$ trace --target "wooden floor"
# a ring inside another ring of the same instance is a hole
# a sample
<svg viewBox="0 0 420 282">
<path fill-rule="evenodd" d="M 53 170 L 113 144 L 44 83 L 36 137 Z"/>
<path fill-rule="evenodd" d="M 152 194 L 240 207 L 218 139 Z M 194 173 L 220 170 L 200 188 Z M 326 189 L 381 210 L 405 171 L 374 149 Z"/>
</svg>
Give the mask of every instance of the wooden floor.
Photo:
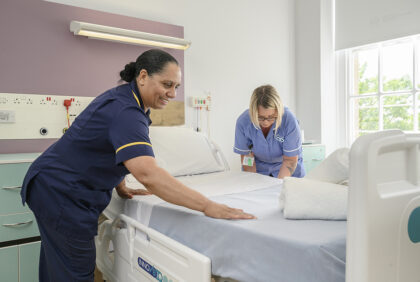
<svg viewBox="0 0 420 282">
<path fill-rule="evenodd" d="M 105 280 L 103 280 L 101 272 L 96 268 L 95 267 L 94 278 L 94 282 L 102 282 Z"/>
</svg>

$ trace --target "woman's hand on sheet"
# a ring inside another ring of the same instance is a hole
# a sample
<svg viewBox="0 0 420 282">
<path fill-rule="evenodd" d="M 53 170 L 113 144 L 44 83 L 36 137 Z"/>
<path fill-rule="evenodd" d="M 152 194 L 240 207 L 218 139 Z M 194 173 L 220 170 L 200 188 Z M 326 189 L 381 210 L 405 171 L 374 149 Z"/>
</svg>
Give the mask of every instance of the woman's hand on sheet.
<svg viewBox="0 0 420 282">
<path fill-rule="evenodd" d="M 206 216 L 214 218 L 227 219 L 255 219 L 257 218 L 253 215 L 246 213 L 241 209 L 232 208 L 227 206 L 223 204 L 221 204 L 211 201 L 209 201 L 203 211 Z"/>
<path fill-rule="evenodd" d="M 121 198 L 127 199 L 131 199 L 136 195 L 152 195 L 152 193 L 145 189 L 131 189 L 124 185 L 120 185 L 116 187 L 116 190 L 118 194 Z"/>
<path fill-rule="evenodd" d="M 149 156 L 140 156 L 123 162 L 126 167 L 138 181 L 144 185 L 147 189 L 160 198 L 168 202 L 202 212 L 207 216 L 215 218 L 228 219 L 255 219 L 255 216 L 245 213 L 243 210 L 231 208 L 225 205 L 219 204 L 212 201 L 200 193 L 186 186 L 172 176 L 166 171 L 158 166 L 155 159 Z M 119 186 L 125 186 L 123 182 Z"/>
</svg>

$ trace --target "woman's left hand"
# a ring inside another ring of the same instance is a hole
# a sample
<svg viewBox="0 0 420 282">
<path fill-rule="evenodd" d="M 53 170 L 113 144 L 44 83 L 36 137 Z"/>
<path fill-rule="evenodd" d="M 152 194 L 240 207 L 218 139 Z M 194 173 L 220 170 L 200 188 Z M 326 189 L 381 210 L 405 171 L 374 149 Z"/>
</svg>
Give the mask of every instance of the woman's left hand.
<svg viewBox="0 0 420 282">
<path fill-rule="evenodd" d="M 152 193 L 145 189 L 131 189 L 124 185 L 120 185 L 115 188 L 118 194 L 121 198 L 127 199 L 131 199 L 136 195 L 152 195 Z"/>
</svg>

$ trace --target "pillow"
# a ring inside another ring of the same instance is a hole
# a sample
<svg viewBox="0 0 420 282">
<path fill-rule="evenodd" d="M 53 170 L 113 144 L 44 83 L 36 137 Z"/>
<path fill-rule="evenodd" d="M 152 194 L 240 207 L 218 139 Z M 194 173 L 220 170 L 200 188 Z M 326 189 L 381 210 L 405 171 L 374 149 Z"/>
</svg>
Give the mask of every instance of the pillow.
<svg viewBox="0 0 420 282">
<path fill-rule="evenodd" d="M 309 172 L 308 173 L 305 178 L 333 183 L 342 183 L 349 178 L 349 148 L 340 148 L 332 153 L 316 167 Z"/>
<path fill-rule="evenodd" d="M 347 214 L 347 205 L 348 191 L 347 186 L 303 178 L 285 177 L 279 200 L 279 205 L 286 219 L 311 219 L 334 220 L 346 220 Z"/>
<path fill-rule="evenodd" d="M 222 160 L 216 155 L 215 150 L 204 134 L 196 132 L 190 128 L 182 127 L 161 127 L 153 126 L 149 128 L 149 134 L 156 160 L 158 165 L 166 170 L 173 176 L 178 176 L 199 174 L 216 172 L 225 170 Z"/>
</svg>

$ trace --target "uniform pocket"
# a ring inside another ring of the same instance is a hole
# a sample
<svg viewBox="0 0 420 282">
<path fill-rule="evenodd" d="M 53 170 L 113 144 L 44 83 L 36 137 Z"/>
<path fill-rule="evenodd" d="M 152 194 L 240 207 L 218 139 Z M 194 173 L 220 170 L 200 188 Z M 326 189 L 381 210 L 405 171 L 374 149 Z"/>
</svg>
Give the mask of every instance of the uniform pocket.
<svg viewBox="0 0 420 282">
<path fill-rule="evenodd" d="M 66 242 L 66 247 L 68 250 L 70 255 L 68 259 L 74 276 L 72 277 L 79 281 L 93 281 L 93 274 L 95 267 L 96 254 L 95 247 L 94 238 L 84 240 L 68 236 Z"/>
</svg>

